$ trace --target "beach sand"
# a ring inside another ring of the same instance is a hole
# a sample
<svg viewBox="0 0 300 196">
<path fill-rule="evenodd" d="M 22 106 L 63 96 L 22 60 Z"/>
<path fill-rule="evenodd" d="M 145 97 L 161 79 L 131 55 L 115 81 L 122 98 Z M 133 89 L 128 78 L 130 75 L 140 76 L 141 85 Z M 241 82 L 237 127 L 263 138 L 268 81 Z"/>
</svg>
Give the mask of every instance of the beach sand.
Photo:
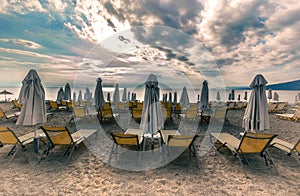
<svg viewBox="0 0 300 196">
<path fill-rule="evenodd" d="M 6 147 L 0 148 L 0 178 L 1 182 L 0 195 L 117 195 L 290 195 L 300 195 L 300 164 L 292 157 L 287 156 L 284 152 L 274 148 L 270 148 L 270 153 L 278 169 L 278 174 L 274 169 L 264 170 L 256 170 L 246 167 L 246 171 L 249 178 L 245 177 L 242 167 L 237 159 L 225 148 L 217 152 L 213 147 L 204 155 L 199 157 L 199 166 L 197 167 L 194 159 L 189 160 L 185 153 L 174 161 L 162 167 L 146 171 L 129 171 L 112 167 L 90 152 L 88 148 L 82 142 L 75 151 L 69 164 L 65 164 L 66 158 L 59 153 L 54 152 L 37 164 L 38 155 L 34 153 L 32 144 L 27 145 L 25 151 L 19 151 L 14 159 L 10 162 L 6 155 L 9 149 Z M 270 133 L 278 134 L 281 139 L 294 143 L 299 139 L 300 123 L 277 119 L 270 114 Z M 222 132 L 228 132 L 237 136 L 242 131 L 242 119 L 244 110 L 228 110 L 229 125 L 225 124 Z M 58 126 L 67 126 L 73 132 L 76 128 L 74 122 L 70 120 L 73 112 L 55 112 L 46 124 Z M 34 130 L 32 126 L 27 127 L 15 125 L 15 119 L 1 120 L 1 126 L 9 126 L 19 136 Z M 204 123 L 198 127 L 198 132 L 200 136 L 196 143 L 196 147 L 199 151 L 201 139 L 208 125 Z M 119 127 L 112 123 L 105 122 L 105 129 L 121 131 Z M 6 104 L 0 104 L 1 108 L 5 111 L 13 112 L 11 103 Z M 250 161 L 254 162 L 261 159 L 252 157 Z"/>
</svg>

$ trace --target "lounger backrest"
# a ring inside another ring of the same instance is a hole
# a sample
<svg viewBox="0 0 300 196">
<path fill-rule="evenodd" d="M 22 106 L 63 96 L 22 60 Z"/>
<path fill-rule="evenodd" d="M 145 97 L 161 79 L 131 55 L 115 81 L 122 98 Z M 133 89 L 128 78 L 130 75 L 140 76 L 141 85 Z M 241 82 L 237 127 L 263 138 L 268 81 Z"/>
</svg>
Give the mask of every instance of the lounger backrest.
<svg viewBox="0 0 300 196">
<path fill-rule="evenodd" d="M 102 118 L 112 118 L 113 117 L 113 113 L 112 109 L 102 109 L 101 112 Z"/>
<path fill-rule="evenodd" d="M 57 109 L 58 107 L 58 105 L 56 101 L 53 101 L 51 99 L 49 103 L 51 108 L 53 109 Z"/>
<path fill-rule="evenodd" d="M 217 119 L 225 119 L 227 112 L 227 108 L 223 107 L 218 107 L 215 109 L 214 118 Z"/>
<path fill-rule="evenodd" d="M 2 109 L 1 107 L 0 110 L 0 118 L 5 118 L 6 116 L 3 110 Z"/>
<path fill-rule="evenodd" d="M 46 135 L 49 141 L 54 145 L 68 145 L 74 143 L 70 133 L 68 129 L 65 127 L 54 127 L 42 126 L 41 128 Z"/>
<path fill-rule="evenodd" d="M 115 133 L 111 133 L 111 135 L 114 141 L 117 145 L 134 145 L 139 146 L 139 144 L 138 135 L 132 134 L 125 134 L 119 133 L 121 134 Z"/>
<path fill-rule="evenodd" d="M 187 109 L 186 112 L 186 118 L 189 119 L 193 119 L 197 118 L 197 112 L 199 112 L 195 109 Z"/>
<path fill-rule="evenodd" d="M 84 107 L 75 107 L 74 106 L 73 111 L 75 115 L 75 117 L 80 117 L 78 118 L 86 116 L 86 112 Z"/>
<path fill-rule="evenodd" d="M 297 143 L 295 145 L 294 150 L 299 153 L 300 153 L 300 138 Z"/>
<path fill-rule="evenodd" d="M 21 104 L 16 101 L 18 100 L 12 100 L 13 103 L 15 107 L 19 109 L 20 111 L 22 109 L 22 105 Z"/>
<path fill-rule="evenodd" d="M 168 138 L 168 146 L 171 147 L 188 147 L 193 144 L 194 140 L 196 139 L 197 135 L 193 136 L 189 135 L 169 135 Z"/>
<path fill-rule="evenodd" d="M 111 109 L 111 103 L 109 102 L 105 102 L 103 108 L 101 109 Z"/>
<path fill-rule="evenodd" d="M 0 127 L 0 142 L 3 144 L 17 144 L 19 142 L 21 143 L 17 137 L 14 133 L 13 131 L 6 127 Z"/>
<path fill-rule="evenodd" d="M 300 109 L 297 109 L 294 114 L 293 117 L 296 118 L 300 118 Z"/>
<path fill-rule="evenodd" d="M 239 147 L 237 150 L 240 153 L 246 154 L 249 153 L 263 153 L 272 140 L 272 139 L 276 137 L 277 135 L 272 134 L 268 134 L 252 133 L 246 132 L 241 140 Z"/>
</svg>

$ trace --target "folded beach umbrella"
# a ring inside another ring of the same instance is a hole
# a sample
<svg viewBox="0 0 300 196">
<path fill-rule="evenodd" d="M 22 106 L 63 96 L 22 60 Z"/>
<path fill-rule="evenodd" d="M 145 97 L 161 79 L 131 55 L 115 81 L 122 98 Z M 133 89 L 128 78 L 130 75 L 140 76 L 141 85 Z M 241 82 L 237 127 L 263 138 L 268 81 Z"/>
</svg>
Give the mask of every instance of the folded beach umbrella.
<svg viewBox="0 0 300 196">
<path fill-rule="evenodd" d="M 248 99 L 248 95 L 247 91 L 245 91 L 244 98 L 244 100 L 247 100 Z"/>
<path fill-rule="evenodd" d="M 116 83 L 114 91 L 113 99 L 113 103 L 115 104 L 119 102 L 120 102 L 119 86 L 119 85 L 120 84 Z"/>
<path fill-rule="evenodd" d="M 234 89 L 232 89 L 231 94 L 231 100 L 235 100 L 235 93 Z"/>
<path fill-rule="evenodd" d="M 76 101 L 76 92 L 73 92 L 73 101 Z"/>
<path fill-rule="evenodd" d="M 177 104 L 177 91 L 175 91 L 174 94 L 174 99 L 173 103 L 176 104 Z"/>
<path fill-rule="evenodd" d="M 60 100 L 64 100 L 64 92 L 63 87 L 60 87 L 59 91 L 58 89 L 57 97 L 57 101 L 60 102 L 62 101 Z"/>
<path fill-rule="evenodd" d="M 95 106 L 97 110 L 103 107 L 105 103 L 103 91 L 102 86 L 102 80 L 100 77 L 96 80 L 97 82 L 94 95 L 95 102 Z"/>
<path fill-rule="evenodd" d="M 125 86 L 123 92 L 122 97 L 122 101 L 124 101 L 124 103 L 127 99 L 127 89 Z"/>
<path fill-rule="evenodd" d="M 150 74 L 147 79 L 145 83 L 145 87 L 144 102 L 143 106 L 142 113 L 140 128 L 143 132 L 145 134 L 151 134 L 152 136 L 152 143 L 153 141 L 153 135 L 157 133 L 159 130 L 163 129 L 163 124 L 164 126 L 162 111 L 160 106 L 160 102 L 159 97 L 160 90 L 158 86 L 158 82 L 157 78 L 154 74 Z"/>
<path fill-rule="evenodd" d="M 265 86 L 267 83 L 266 79 L 261 74 L 257 74 L 254 78 L 251 83 L 250 86 L 252 89 L 247 107 L 244 114 L 242 126 L 245 130 L 246 131 L 254 132 L 263 131 L 269 129 L 269 116 L 267 103 L 266 90 Z"/>
<path fill-rule="evenodd" d="M 169 102 L 172 102 L 172 94 L 173 93 L 169 92 Z"/>
<path fill-rule="evenodd" d="M 78 101 L 82 101 L 82 92 L 83 91 L 79 90 Z"/>
<path fill-rule="evenodd" d="M 219 101 L 221 100 L 220 96 L 220 92 L 218 91 L 216 96 L 216 100 Z"/>
<path fill-rule="evenodd" d="M 84 100 L 89 101 L 93 100 L 92 99 L 92 94 L 89 89 L 90 88 L 86 88 L 86 91 L 84 95 Z"/>
<path fill-rule="evenodd" d="M 201 93 L 200 100 L 200 109 L 206 109 L 208 108 L 209 96 L 208 83 L 205 79 L 203 82 Z"/>
<path fill-rule="evenodd" d="M 279 96 L 277 92 L 274 92 L 273 100 L 275 101 L 279 101 Z"/>
<path fill-rule="evenodd" d="M 272 99 L 272 89 L 269 89 L 268 92 L 268 97 L 266 97 L 270 100 L 269 101 Z"/>
<path fill-rule="evenodd" d="M 22 86 L 19 94 L 18 101 L 19 103 L 23 105 L 21 111 L 21 112 L 17 120 L 16 125 L 34 125 L 38 125 L 46 122 L 47 121 L 46 114 L 45 95 L 45 91 L 40 78 L 36 70 L 31 69 L 25 77 L 22 82 Z M 35 138 L 35 147 L 34 149 L 36 153 L 38 150 L 38 144 L 37 139 L 36 140 Z M 35 127 L 35 132 L 34 136 L 37 138 L 36 133 L 36 126 Z"/>
<path fill-rule="evenodd" d="M 189 105 L 189 98 L 186 87 L 183 87 L 183 88 L 181 96 L 180 101 L 179 101 L 183 108 L 187 108 Z"/>
<path fill-rule="evenodd" d="M 110 92 L 108 92 L 107 95 L 107 101 L 110 102 L 111 101 L 110 96 Z"/>
<path fill-rule="evenodd" d="M 64 100 L 71 100 L 71 88 L 69 83 L 66 83 L 64 93 Z"/>
</svg>

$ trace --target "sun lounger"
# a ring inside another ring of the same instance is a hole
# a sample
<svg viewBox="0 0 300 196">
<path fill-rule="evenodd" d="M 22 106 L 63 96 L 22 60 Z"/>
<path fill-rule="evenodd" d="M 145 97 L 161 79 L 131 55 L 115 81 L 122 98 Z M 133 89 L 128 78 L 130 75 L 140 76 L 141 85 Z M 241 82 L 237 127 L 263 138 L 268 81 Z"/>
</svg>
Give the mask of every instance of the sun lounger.
<svg viewBox="0 0 300 196">
<path fill-rule="evenodd" d="M 194 156 L 196 161 L 197 166 L 198 168 L 198 157 L 197 152 L 194 145 L 194 142 L 198 136 L 199 135 L 181 135 L 175 134 L 177 135 L 168 135 L 168 137 L 167 142 L 165 146 L 166 152 L 166 162 L 168 161 L 167 156 L 171 154 L 179 155 L 182 154 L 188 147 L 190 154 L 190 160 L 191 162 L 191 157 Z"/>
<path fill-rule="evenodd" d="M 8 114 L 1 109 L 3 108 L 0 108 L 0 119 L 9 119 L 13 117 L 18 117 L 20 115 L 20 111 L 10 114 Z"/>
<path fill-rule="evenodd" d="M 269 147 L 271 142 L 278 135 L 272 134 L 267 134 L 251 133 L 248 132 L 244 133 L 241 139 L 239 139 L 228 133 L 211 133 L 211 136 L 217 139 L 217 141 L 221 143 L 221 146 L 216 149 L 218 150 L 223 147 L 227 147 L 233 154 L 233 155 L 237 157 L 241 165 L 243 166 L 247 164 L 249 167 L 253 168 L 250 164 L 246 157 L 246 155 L 253 154 L 258 154 L 262 157 L 263 157 L 267 166 L 272 165 L 273 165 L 276 171 L 277 171 L 273 161 L 272 160 L 267 150 L 267 147 Z M 256 167 L 255 167 L 255 169 L 260 169 Z"/>
<path fill-rule="evenodd" d="M 287 153 L 288 156 L 290 156 L 294 154 L 298 154 L 299 157 L 300 155 L 300 139 L 294 144 L 288 142 L 280 139 L 278 138 L 274 138 L 271 143 L 271 146 L 275 147 Z"/>
<path fill-rule="evenodd" d="M 43 152 L 40 157 L 40 158 L 38 162 L 39 164 L 45 154 L 47 157 L 50 151 L 50 150 L 55 148 L 55 146 L 67 146 L 67 148 L 64 154 L 64 155 L 69 154 L 67 161 L 67 163 L 68 163 L 70 159 L 75 148 L 76 147 L 97 131 L 98 130 L 90 129 L 81 129 L 71 134 L 68 129 L 67 127 L 58 127 L 46 126 L 42 126 L 41 128 L 46 136 L 48 140 L 48 142 Z"/>
<path fill-rule="evenodd" d="M 273 115 L 276 117 L 278 117 L 282 119 L 293 120 L 295 120 L 297 122 L 300 118 L 300 109 L 298 109 L 294 112 L 296 113 L 290 114 L 281 114 L 277 113 Z"/>
<path fill-rule="evenodd" d="M 7 127 L 0 127 L 0 141 L 1 145 L 11 145 L 13 146 L 9 152 L 7 156 L 12 156 L 11 159 L 11 160 L 15 157 L 21 146 L 21 148 L 25 148 L 25 144 L 26 145 L 32 142 L 33 142 L 34 136 L 34 132 L 31 132 L 22 136 L 18 137 L 16 135 L 13 130 Z"/>
</svg>

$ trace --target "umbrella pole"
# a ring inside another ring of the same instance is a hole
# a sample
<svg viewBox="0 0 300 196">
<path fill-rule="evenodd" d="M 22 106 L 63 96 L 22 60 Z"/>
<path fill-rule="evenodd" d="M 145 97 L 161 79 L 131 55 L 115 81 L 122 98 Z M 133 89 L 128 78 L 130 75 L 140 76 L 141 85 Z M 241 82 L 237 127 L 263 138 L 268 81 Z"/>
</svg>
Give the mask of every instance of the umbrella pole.
<svg viewBox="0 0 300 196">
<path fill-rule="evenodd" d="M 34 128 L 34 152 L 37 153 L 38 153 L 39 147 L 39 137 L 37 137 L 37 125 L 35 125 Z"/>
</svg>

